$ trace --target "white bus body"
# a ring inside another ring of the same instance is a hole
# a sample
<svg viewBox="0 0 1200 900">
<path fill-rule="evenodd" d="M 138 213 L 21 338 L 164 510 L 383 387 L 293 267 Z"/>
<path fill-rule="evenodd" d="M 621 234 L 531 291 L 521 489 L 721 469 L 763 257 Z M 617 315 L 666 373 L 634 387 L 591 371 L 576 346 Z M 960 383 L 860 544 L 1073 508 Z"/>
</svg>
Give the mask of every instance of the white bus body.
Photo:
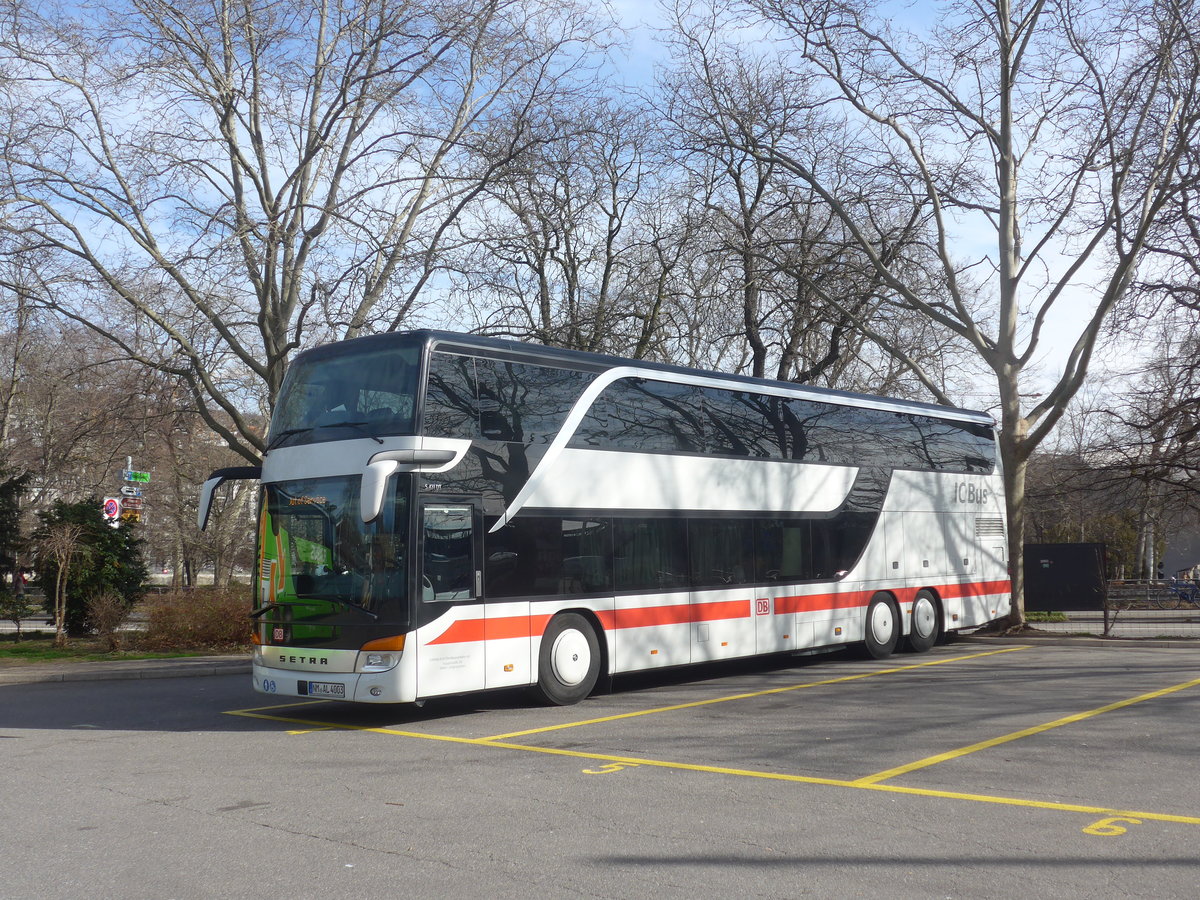
<svg viewBox="0 0 1200 900">
<path fill-rule="evenodd" d="M 1002 483 L 991 418 L 979 413 L 436 332 L 415 332 L 333 344 L 298 356 L 283 387 L 263 465 L 253 682 L 259 692 L 369 702 L 412 702 L 435 696 L 528 685 L 552 703 L 578 702 L 603 676 L 754 655 L 811 651 L 861 642 L 877 658 L 902 645 L 925 651 L 945 632 L 978 626 L 1009 614 L 1009 585 Z M 213 473 L 201 517 L 222 473 Z"/>
</svg>

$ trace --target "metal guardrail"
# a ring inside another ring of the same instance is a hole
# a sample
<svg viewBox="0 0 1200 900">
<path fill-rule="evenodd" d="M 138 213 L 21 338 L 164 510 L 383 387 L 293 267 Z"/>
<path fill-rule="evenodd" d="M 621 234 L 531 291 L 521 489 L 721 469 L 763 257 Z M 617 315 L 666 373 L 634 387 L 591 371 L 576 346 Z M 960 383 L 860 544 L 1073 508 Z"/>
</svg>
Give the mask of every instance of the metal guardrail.
<svg viewBox="0 0 1200 900">
<path fill-rule="evenodd" d="M 1032 626 L 1040 631 L 1071 634 L 1088 634 L 1116 638 L 1182 638 L 1195 640 L 1200 638 L 1200 587 L 1189 582 L 1173 582 L 1165 580 L 1115 580 L 1109 582 L 1101 605 L 1091 610 L 1067 611 L 1031 621 Z"/>
<path fill-rule="evenodd" d="M 1108 586 L 1107 607 L 1114 609 L 1200 609 L 1200 586 L 1190 582 L 1154 580 L 1142 580 L 1136 581 L 1123 580 L 1109 582 Z"/>
</svg>

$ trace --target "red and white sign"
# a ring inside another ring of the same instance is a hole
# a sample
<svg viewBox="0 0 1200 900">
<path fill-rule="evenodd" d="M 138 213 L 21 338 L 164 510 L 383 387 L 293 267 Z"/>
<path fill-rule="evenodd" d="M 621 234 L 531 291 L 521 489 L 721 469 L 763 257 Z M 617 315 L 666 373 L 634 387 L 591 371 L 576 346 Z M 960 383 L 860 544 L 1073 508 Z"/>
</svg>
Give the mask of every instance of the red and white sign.
<svg viewBox="0 0 1200 900">
<path fill-rule="evenodd" d="M 103 501 L 102 511 L 105 518 L 109 520 L 115 520 L 118 516 L 121 510 L 121 503 L 119 498 L 113 497 L 106 497 Z"/>
</svg>

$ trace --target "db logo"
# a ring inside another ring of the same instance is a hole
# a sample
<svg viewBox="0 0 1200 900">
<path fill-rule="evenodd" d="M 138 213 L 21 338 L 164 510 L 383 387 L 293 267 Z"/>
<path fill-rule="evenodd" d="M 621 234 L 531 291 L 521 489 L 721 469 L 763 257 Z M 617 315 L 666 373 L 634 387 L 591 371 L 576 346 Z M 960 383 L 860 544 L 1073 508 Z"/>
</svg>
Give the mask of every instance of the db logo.
<svg viewBox="0 0 1200 900">
<path fill-rule="evenodd" d="M 756 615 L 770 615 L 770 610 L 771 602 L 769 598 L 765 599 L 756 599 Z"/>
</svg>

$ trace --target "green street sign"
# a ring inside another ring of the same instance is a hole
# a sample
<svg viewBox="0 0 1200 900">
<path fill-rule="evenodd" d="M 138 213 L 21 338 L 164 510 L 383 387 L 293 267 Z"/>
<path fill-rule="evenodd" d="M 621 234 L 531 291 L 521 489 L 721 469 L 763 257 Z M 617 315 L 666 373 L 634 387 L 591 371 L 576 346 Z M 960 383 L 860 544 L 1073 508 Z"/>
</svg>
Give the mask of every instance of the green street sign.
<svg viewBox="0 0 1200 900">
<path fill-rule="evenodd" d="M 124 480 L 128 482 L 149 483 L 151 479 L 150 473 L 146 472 L 127 470 L 123 470 L 123 474 Z"/>
</svg>

